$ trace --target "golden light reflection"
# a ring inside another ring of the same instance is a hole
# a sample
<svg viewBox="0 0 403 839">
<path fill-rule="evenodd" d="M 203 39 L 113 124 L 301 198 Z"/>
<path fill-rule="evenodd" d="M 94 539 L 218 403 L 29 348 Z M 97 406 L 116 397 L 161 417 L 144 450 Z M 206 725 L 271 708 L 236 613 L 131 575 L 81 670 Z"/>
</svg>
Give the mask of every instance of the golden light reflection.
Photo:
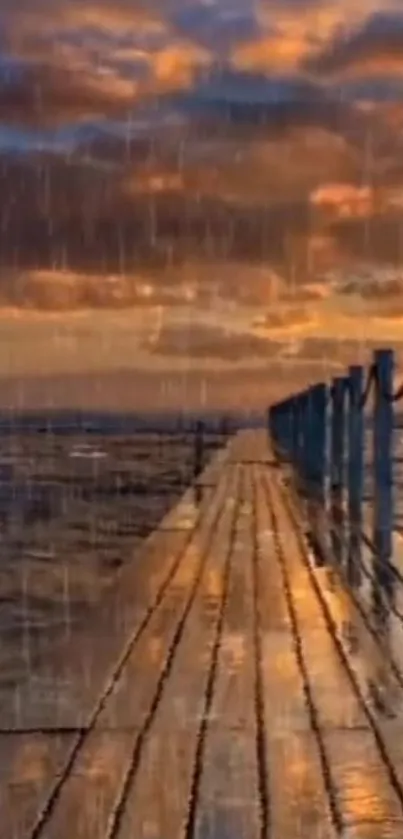
<svg viewBox="0 0 403 839">
<path fill-rule="evenodd" d="M 287 780 L 289 783 L 289 791 L 294 790 L 294 795 L 297 789 L 300 797 L 306 802 L 309 800 L 309 795 L 312 795 L 313 780 L 310 762 L 304 751 L 305 740 L 304 736 L 298 735 L 290 731 L 289 738 L 287 734 L 286 752 L 287 772 Z"/>
<path fill-rule="evenodd" d="M 335 736 L 330 735 L 329 739 L 335 752 L 334 757 L 338 762 L 337 778 L 336 782 L 339 788 L 346 820 L 357 824 L 357 831 L 360 824 L 377 825 L 376 832 L 370 835 L 378 835 L 379 822 L 390 819 L 391 806 L 391 794 L 384 774 L 373 744 L 367 736 L 363 736 L 361 732 L 356 735 L 352 732 L 350 738 L 350 745 L 341 737 L 338 742 Z"/>
<path fill-rule="evenodd" d="M 148 644 L 147 649 L 147 661 L 151 664 L 158 664 L 161 660 L 161 653 L 164 645 L 163 638 L 157 635 L 153 635 Z"/>
<path fill-rule="evenodd" d="M 185 561 L 181 563 L 175 576 L 174 585 L 177 587 L 186 589 L 193 581 L 197 564 L 200 560 L 200 552 L 197 546 L 192 543 L 190 547 L 187 551 Z"/>
<path fill-rule="evenodd" d="M 223 576 L 222 571 L 218 568 L 209 568 L 205 576 L 205 589 L 207 596 L 213 598 L 218 601 L 221 598 L 223 590 Z"/>
<path fill-rule="evenodd" d="M 119 743 L 116 743 L 116 739 L 106 733 L 100 732 L 97 735 L 97 748 L 92 750 L 87 750 L 85 756 L 85 765 L 83 768 L 86 778 L 95 779 L 110 778 L 111 772 L 111 767 L 116 766 L 117 758 L 122 756 L 119 753 Z"/>
<path fill-rule="evenodd" d="M 232 632 L 224 634 L 222 646 L 223 652 L 225 656 L 226 665 L 229 669 L 233 668 L 235 670 L 239 669 L 245 661 L 246 657 L 247 644 L 247 640 L 244 632 Z"/>
<path fill-rule="evenodd" d="M 14 782 L 21 784 L 39 782 L 50 768 L 49 751 L 49 744 L 43 739 L 30 737 L 29 740 L 24 740 L 17 752 L 16 758 L 12 767 L 11 775 Z"/>
</svg>

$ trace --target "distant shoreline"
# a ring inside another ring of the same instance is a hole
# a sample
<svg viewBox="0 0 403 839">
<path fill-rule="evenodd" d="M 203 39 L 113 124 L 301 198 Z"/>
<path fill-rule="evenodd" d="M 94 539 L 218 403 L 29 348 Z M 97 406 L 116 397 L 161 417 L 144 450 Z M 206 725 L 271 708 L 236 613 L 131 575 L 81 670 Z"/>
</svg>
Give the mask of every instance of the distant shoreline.
<svg viewBox="0 0 403 839">
<path fill-rule="evenodd" d="M 260 426 L 265 422 L 261 414 L 241 414 L 227 411 L 185 412 L 136 412 L 100 411 L 65 409 L 40 409 L 24 410 L 11 407 L 6 410 L 0 409 L 0 434 L 20 432 L 41 433 L 68 433 L 80 432 L 92 434 L 99 434 L 166 433 L 192 433 L 198 421 L 202 420 L 207 433 L 222 433 L 224 429 L 228 433 L 232 433 L 241 426 L 249 425 Z"/>
</svg>

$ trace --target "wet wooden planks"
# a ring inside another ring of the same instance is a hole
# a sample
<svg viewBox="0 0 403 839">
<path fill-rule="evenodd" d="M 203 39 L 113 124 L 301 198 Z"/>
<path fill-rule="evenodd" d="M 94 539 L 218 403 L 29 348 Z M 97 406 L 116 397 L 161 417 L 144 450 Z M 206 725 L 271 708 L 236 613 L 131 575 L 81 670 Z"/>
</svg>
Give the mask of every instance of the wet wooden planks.
<svg viewBox="0 0 403 839">
<path fill-rule="evenodd" d="M 2 703 L 0 724 L 10 732 L 5 735 L 9 747 L 13 745 L 14 758 L 9 773 L 4 765 L 1 781 L 2 821 L 13 821 L 15 808 L 15 763 L 21 766 L 21 754 L 27 749 L 32 736 L 32 747 L 40 733 L 47 749 L 47 764 L 56 759 L 54 734 L 46 736 L 46 731 L 70 728 L 69 736 L 63 739 L 63 753 L 57 765 L 57 771 L 42 772 L 43 760 L 37 770 L 40 781 L 32 785 L 19 802 L 16 838 L 37 835 L 52 835 L 52 820 L 59 810 L 66 820 L 57 819 L 66 835 L 88 836 L 99 835 L 101 811 L 109 818 L 108 797 L 103 793 L 105 771 L 113 776 L 113 765 L 116 765 L 115 778 L 120 780 L 125 760 L 131 758 L 132 727 L 140 728 L 149 709 L 161 661 L 160 645 L 165 648 L 176 629 L 180 608 L 188 601 L 190 585 L 203 561 L 203 553 L 209 550 L 208 541 L 224 504 L 232 496 L 227 473 L 222 472 L 213 500 L 202 506 L 199 524 L 190 535 L 160 533 L 149 540 L 143 562 L 137 562 L 131 574 L 122 575 L 121 607 L 126 611 L 131 597 L 132 603 L 131 621 L 121 621 L 119 656 L 111 663 L 109 644 L 104 645 L 104 637 L 114 633 L 115 622 L 110 622 L 110 603 L 104 611 L 102 623 L 99 616 L 96 626 L 90 626 L 88 638 L 77 638 L 69 653 L 76 654 L 70 672 L 71 683 L 80 701 L 70 705 L 68 720 L 61 720 L 44 689 L 42 697 L 26 692 L 18 715 L 9 715 L 7 706 Z M 79 677 L 87 649 L 92 653 L 92 667 L 103 671 L 102 687 L 88 713 L 83 716 L 80 690 L 84 687 Z M 135 658 L 137 669 L 132 676 L 127 704 L 133 705 L 133 692 L 137 699 L 136 707 L 129 718 L 122 711 L 122 703 L 116 708 L 117 699 L 125 690 L 127 674 Z M 94 814 L 94 800 L 98 800 L 100 794 L 104 803 Z M 27 732 L 23 740 L 21 733 L 11 733 L 17 730 L 16 721 L 20 722 L 19 729 Z M 87 820 L 83 815 L 87 801 L 91 811 Z M 60 669 L 66 673 L 66 658 L 60 659 Z M 97 730 L 98 718 L 103 716 L 103 729 Z M 103 756 L 109 754 L 111 770 Z M 33 673 L 34 689 L 39 675 Z M 116 790 L 109 803 L 115 804 Z M 104 767 L 104 771 L 96 771 L 97 766 Z M 98 820 L 95 834 L 94 819 Z"/>
<path fill-rule="evenodd" d="M 347 593 L 335 569 L 315 568 L 306 545 L 299 515 L 285 495 L 281 469 L 273 462 L 264 431 L 239 434 L 203 477 L 209 492 L 196 499 L 190 490 L 148 541 L 138 573 L 122 575 L 112 603 L 99 616 L 100 640 L 76 638 L 75 650 L 96 657 L 95 670 L 99 675 L 81 700 L 80 665 L 69 672 L 78 698 L 67 717 L 71 730 L 50 731 L 57 720 L 47 706 L 26 711 L 26 720 L 44 719 L 49 731 L 10 733 L 1 735 L 0 798 L 3 834 L 11 839 L 186 839 L 304 839 L 332 839 L 344 835 L 369 839 L 395 839 L 403 835 L 403 770 L 402 725 L 403 683 L 398 656 L 390 656 L 385 637 L 372 632 L 362 603 Z M 115 616 L 112 640 L 101 650 L 112 612 Z M 116 619 L 122 599 L 122 621 Z"/>
<path fill-rule="evenodd" d="M 334 568 L 317 568 L 305 541 L 298 517 L 281 490 L 278 479 L 273 479 L 272 488 L 278 495 L 279 524 L 284 521 L 283 538 L 288 540 L 287 563 L 293 555 L 299 556 L 299 563 L 323 621 L 322 638 L 327 634 L 344 674 L 344 689 L 333 693 L 333 702 L 340 704 L 343 715 L 348 712 L 346 720 L 337 720 L 332 709 L 329 717 L 327 697 L 323 690 L 317 691 L 317 666 L 311 664 L 312 652 L 306 655 L 306 669 L 316 710 L 324 757 L 326 761 L 334 804 L 342 827 L 355 835 L 369 839 L 398 837 L 403 831 L 403 806 L 401 782 L 401 755 L 391 749 L 391 722 L 389 716 L 388 701 L 382 701 L 383 686 L 385 682 L 401 704 L 402 698 L 401 689 L 385 658 L 381 635 L 375 637 L 369 631 L 369 625 L 351 593 L 343 586 L 341 577 Z M 401 724 L 397 716 L 394 728 L 395 743 L 400 741 Z M 309 634 L 304 630 L 302 643 L 304 652 L 308 649 Z M 351 709 L 355 703 L 356 709 L 351 717 Z M 389 744 L 385 735 L 389 728 Z M 320 681 L 323 685 L 323 664 Z"/>
</svg>

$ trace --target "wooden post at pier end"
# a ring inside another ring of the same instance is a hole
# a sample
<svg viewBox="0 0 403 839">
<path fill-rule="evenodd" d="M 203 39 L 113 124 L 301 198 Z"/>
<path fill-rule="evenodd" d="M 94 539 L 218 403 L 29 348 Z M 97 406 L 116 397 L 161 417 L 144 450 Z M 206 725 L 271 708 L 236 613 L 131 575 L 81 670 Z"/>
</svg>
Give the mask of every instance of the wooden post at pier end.
<svg viewBox="0 0 403 839">
<path fill-rule="evenodd" d="M 349 369 L 348 408 L 348 463 L 347 467 L 348 499 L 348 538 L 347 569 L 348 579 L 352 585 L 359 585 L 361 578 L 362 530 L 362 509 L 364 482 L 364 407 L 362 399 L 363 395 L 364 371 L 363 366 L 353 365 Z"/>
<path fill-rule="evenodd" d="M 331 441 L 330 464 L 330 509 L 331 541 L 334 556 L 339 563 L 343 562 L 344 546 L 344 527 L 343 492 L 345 480 L 345 395 L 347 384 L 347 377 L 337 377 L 332 380 L 331 395 Z"/>
<path fill-rule="evenodd" d="M 374 427 L 373 436 L 373 469 L 374 491 L 373 540 L 375 548 L 375 568 L 377 581 L 387 587 L 391 583 L 390 562 L 392 551 L 393 511 L 393 436 L 394 412 L 391 397 L 393 389 L 394 355 L 393 351 L 389 349 L 379 349 L 374 354 L 374 363 L 376 375 L 376 382 L 373 423 Z"/>
<path fill-rule="evenodd" d="M 194 443 L 194 479 L 197 479 L 199 475 L 203 468 L 204 458 L 204 434 L 205 430 L 203 421 L 198 420 L 196 424 L 195 430 Z"/>
</svg>

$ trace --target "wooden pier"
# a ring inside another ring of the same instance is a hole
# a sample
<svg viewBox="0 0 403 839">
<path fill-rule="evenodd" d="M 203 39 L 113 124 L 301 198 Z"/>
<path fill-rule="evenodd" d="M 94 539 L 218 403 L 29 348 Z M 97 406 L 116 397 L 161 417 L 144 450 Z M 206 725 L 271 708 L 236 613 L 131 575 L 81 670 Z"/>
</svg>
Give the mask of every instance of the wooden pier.
<svg viewBox="0 0 403 839">
<path fill-rule="evenodd" d="M 334 839 L 403 839 L 403 604 L 386 614 L 374 606 L 370 584 L 348 589 L 335 566 L 316 566 L 306 540 L 303 518 L 287 485 L 285 469 L 274 459 L 264 431 L 244 431 L 232 439 L 201 475 L 196 493 L 192 487 L 145 543 L 142 556 L 122 571 L 95 618 L 75 629 L 62 645 L 37 650 L 25 672 L 0 683 L 0 834 L 3 839 Z"/>
</svg>

